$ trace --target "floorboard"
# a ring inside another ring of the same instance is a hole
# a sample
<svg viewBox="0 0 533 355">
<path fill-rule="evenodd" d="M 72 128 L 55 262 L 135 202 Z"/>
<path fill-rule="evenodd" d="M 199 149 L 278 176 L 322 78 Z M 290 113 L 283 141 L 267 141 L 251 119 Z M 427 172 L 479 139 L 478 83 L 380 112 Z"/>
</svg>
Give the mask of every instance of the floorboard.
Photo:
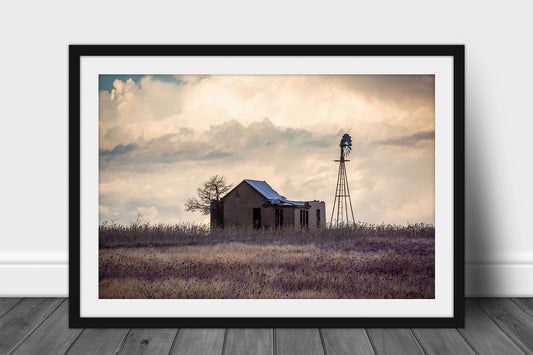
<svg viewBox="0 0 533 355">
<path fill-rule="evenodd" d="M 375 350 L 376 354 L 387 354 L 404 355 L 424 354 L 420 346 L 417 342 L 411 331 L 408 329 L 368 329 L 367 331 L 371 342 Z"/>
<path fill-rule="evenodd" d="M 170 354 L 175 355 L 195 354 L 212 355 L 218 355 L 222 354 L 223 350 L 225 334 L 225 329 L 180 329 L 176 338 Z"/>
<path fill-rule="evenodd" d="M 149 354 L 158 355 L 163 354 L 168 355 L 177 332 L 177 329 L 132 329 L 127 335 L 118 353 L 127 355 L 134 354 Z"/>
<path fill-rule="evenodd" d="M 273 355 L 273 329 L 261 329 L 249 328 L 247 329 L 228 329 L 225 349 L 224 353 L 228 355 L 245 355 L 249 354 L 262 355 Z"/>
<path fill-rule="evenodd" d="M 414 334 L 419 343 L 422 347 L 425 353 L 433 355 L 440 354 L 463 354 L 465 355 L 470 354 L 475 355 L 475 352 L 462 336 L 456 329 L 413 329 Z"/>
<path fill-rule="evenodd" d="M 324 353 L 320 336 L 318 329 L 276 329 L 275 334 L 276 354 L 281 355 L 289 354 L 292 355 L 323 355 Z"/>
<path fill-rule="evenodd" d="M 53 355 L 60 354 L 64 354 L 82 331 L 81 329 L 70 329 L 68 326 L 69 317 L 68 316 L 68 300 L 64 300 L 59 307 L 54 310 L 39 326 L 36 330 L 32 333 L 14 350 L 13 354 L 27 355 L 28 354 L 40 354 L 44 355 L 49 354 Z"/>
<path fill-rule="evenodd" d="M 23 299 L 19 298 L 0 298 L 0 318 L 10 310 L 18 303 Z"/>
<path fill-rule="evenodd" d="M 470 300 L 467 300 L 465 310 L 465 328 L 458 330 L 469 344 L 475 349 L 477 353 L 486 355 L 519 354 L 525 353 L 518 347 L 514 341 L 509 338 L 505 332 L 485 314 L 479 306 Z"/>
<path fill-rule="evenodd" d="M 74 329 L 68 329 L 68 300 L 45 298 L 0 298 L 0 354 L 110 354 L 179 354 L 232 355 L 247 354 L 272 355 L 295 354 L 316 355 L 361 354 L 365 355 L 398 354 L 533 354 L 533 298 L 500 299 L 466 299 L 465 329 L 271 329 Z"/>
<path fill-rule="evenodd" d="M 331 355 L 357 354 L 358 355 L 373 355 L 375 354 L 367 334 L 364 329 L 342 329 L 322 329 L 320 330 L 322 337 L 326 354 Z"/>
<path fill-rule="evenodd" d="M 513 298 L 512 301 L 514 302 L 531 317 L 533 318 L 533 298 Z"/>
<path fill-rule="evenodd" d="M 11 351 L 29 334 L 53 311 L 54 311 L 64 299 L 50 298 L 29 298 L 23 299 L 19 302 L 0 318 L 0 344 L 0 354 L 6 354 Z"/>
<path fill-rule="evenodd" d="M 67 352 L 68 355 L 78 355 L 90 354 L 99 355 L 116 354 L 120 349 L 128 333 L 128 329 L 85 329 Z"/>
<path fill-rule="evenodd" d="M 474 301 L 480 305 L 480 306 L 496 324 L 528 354 L 533 354 L 533 319 L 513 302 L 509 299 L 503 298 L 491 298 L 489 299 L 477 299 Z"/>
</svg>

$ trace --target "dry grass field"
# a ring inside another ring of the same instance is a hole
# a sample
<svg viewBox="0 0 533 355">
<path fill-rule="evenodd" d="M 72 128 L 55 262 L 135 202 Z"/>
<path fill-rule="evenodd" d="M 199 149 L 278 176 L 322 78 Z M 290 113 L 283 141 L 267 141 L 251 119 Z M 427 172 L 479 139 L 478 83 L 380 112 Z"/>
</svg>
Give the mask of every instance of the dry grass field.
<svg viewBox="0 0 533 355">
<path fill-rule="evenodd" d="M 210 232 L 208 228 L 189 225 L 151 225 L 147 223 L 134 223 L 129 226 L 106 224 L 100 225 L 99 276 L 99 298 L 390 298 L 434 298 L 434 227 L 422 224 L 403 226 L 359 224 L 349 228 L 325 229 L 277 229 L 264 230 L 242 229 L 227 229 Z"/>
</svg>

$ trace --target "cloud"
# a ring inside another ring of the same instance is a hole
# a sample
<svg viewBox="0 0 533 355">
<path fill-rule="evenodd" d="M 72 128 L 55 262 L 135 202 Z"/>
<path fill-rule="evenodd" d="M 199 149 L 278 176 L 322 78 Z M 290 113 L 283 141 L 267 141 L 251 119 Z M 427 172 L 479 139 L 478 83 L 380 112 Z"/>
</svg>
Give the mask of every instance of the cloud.
<svg viewBox="0 0 533 355">
<path fill-rule="evenodd" d="M 420 131 L 410 135 L 390 138 L 386 140 L 378 141 L 375 143 L 382 145 L 387 145 L 408 146 L 414 146 L 423 141 L 434 140 L 435 138 L 435 131 Z"/>
<path fill-rule="evenodd" d="M 163 135 L 141 144 L 133 143 L 125 145 L 121 143 L 117 145 L 112 149 L 100 149 L 100 169 L 112 168 L 139 167 L 145 164 L 169 164 L 182 161 L 209 161 L 225 159 L 232 157 L 242 160 L 255 159 L 268 159 L 279 153 L 289 154 L 289 150 L 295 154 L 305 149 L 330 147 L 336 139 L 336 135 L 326 135 L 301 129 L 277 127 L 268 119 L 246 125 L 234 120 L 211 126 L 209 130 L 196 135 L 192 130 L 182 129 L 177 133 Z"/>
<path fill-rule="evenodd" d="M 100 150 L 100 157 L 121 155 L 128 153 L 138 149 L 138 145 L 134 143 L 126 145 L 121 144 L 116 145 L 112 150 L 104 149 Z"/>
<path fill-rule="evenodd" d="M 435 79 L 434 75 L 363 75 L 361 76 L 337 76 L 336 78 L 341 81 L 350 89 L 358 93 L 370 101 L 395 102 L 412 110 L 412 105 L 434 105 L 435 85 Z"/>
<path fill-rule="evenodd" d="M 210 126 L 231 120 L 237 120 L 244 124 L 260 121 L 267 117 L 277 126 L 323 131 L 335 133 L 340 129 L 351 130 L 356 139 L 363 140 L 380 132 L 384 135 L 398 134 L 398 130 L 434 130 L 434 80 L 431 76 L 235 76 L 220 75 L 207 77 L 182 76 L 179 85 L 147 77 L 136 83 L 132 80 L 125 81 L 115 80 L 116 87 L 111 94 L 104 90 L 100 94 L 100 121 L 102 144 L 108 149 L 119 143 L 130 143 L 104 136 L 107 132 L 117 126 L 122 128 L 135 143 L 178 131 L 182 128 L 193 128 L 198 131 L 208 130 Z"/>
</svg>

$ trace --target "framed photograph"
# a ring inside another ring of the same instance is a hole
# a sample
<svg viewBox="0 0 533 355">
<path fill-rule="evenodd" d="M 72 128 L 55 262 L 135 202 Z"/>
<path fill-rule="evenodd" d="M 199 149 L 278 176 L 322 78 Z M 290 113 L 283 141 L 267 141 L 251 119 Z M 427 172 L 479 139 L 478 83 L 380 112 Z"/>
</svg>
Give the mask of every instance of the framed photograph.
<svg viewBox="0 0 533 355">
<path fill-rule="evenodd" d="M 70 327 L 298 327 L 462 327 L 464 315 L 464 45 L 264 45 L 198 45 L 71 45 L 69 49 L 70 183 Z"/>
</svg>

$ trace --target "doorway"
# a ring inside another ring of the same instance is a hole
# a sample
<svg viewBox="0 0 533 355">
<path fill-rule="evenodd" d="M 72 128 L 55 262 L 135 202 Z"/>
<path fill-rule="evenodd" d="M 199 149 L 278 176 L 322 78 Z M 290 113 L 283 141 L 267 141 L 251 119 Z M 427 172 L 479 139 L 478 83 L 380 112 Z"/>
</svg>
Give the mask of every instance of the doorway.
<svg viewBox="0 0 533 355">
<path fill-rule="evenodd" d="M 256 228 L 260 228 L 261 226 L 261 208 L 253 208 L 253 227 Z"/>
</svg>

